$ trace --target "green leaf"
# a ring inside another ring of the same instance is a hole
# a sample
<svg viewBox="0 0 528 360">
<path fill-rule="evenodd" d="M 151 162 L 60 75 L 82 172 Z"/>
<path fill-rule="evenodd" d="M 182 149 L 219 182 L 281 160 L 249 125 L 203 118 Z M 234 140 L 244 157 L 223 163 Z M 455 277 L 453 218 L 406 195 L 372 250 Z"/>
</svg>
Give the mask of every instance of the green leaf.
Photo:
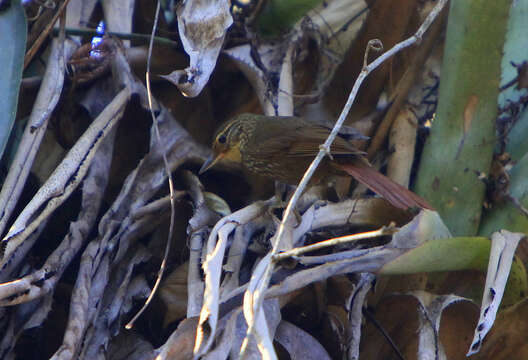
<svg viewBox="0 0 528 360">
<path fill-rule="evenodd" d="M 519 232 L 528 233 L 528 218 L 510 201 L 505 198 L 502 202 L 493 204 L 493 208 L 485 213 L 478 233 L 483 236 L 490 236 L 492 233 L 501 229 L 506 229 L 513 232 Z M 509 194 L 519 202 L 524 208 L 528 207 L 528 153 L 511 169 L 510 175 Z"/>
<path fill-rule="evenodd" d="M 495 124 L 497 109 L 502 52 L 511 0 L 498 0 L 496 1 L 451 1 L 440 85 L 437 115 L 422 155 L 415 189 L 417 193 L 427 198 L 436 209 L 451 232 L 456 236 L 475 235 L 479 225 L 485 191 L 485 185 L 476 174 L 489 172 L 495 143 Z"/>
<path fill-rule="evenodd" d="M 321 0 L 269 0 L 258 19 L 258 28 L 261 33 L 266 36 L 276 36 L 287 31 L 309 11 L 323 1 Z"/>
<path fill-rule="evenodd" d="M 448 271 L 469 270 L 486 271 L 488 266 L 491 241 L 484 237 L 455 237 L 427 241 L 415 248 L 411 249 L 392 261 L 387 263 L 379 270 L 378 275 L 399 275 Z M 516 258 L 512 265 L 502 305 L 509 306 L 523 299 L 528 292 L 528 281 L 525 267 L 520 259 Z"/>
<path fill-rule="evenodd" d="M 490 239 L 482 237 L 454 237 L 427 241 L 416 248 L 412 249 L 390 262 L 384 265 L 379 273 L 385 275 L 391 275 L 410 274 L 424 272 L 449 271 L 473 269 L 476 270 L 484 270 L 487 268 L 490 248 Z"/>
<path fill-rule="evenodd" d="M 19 90 L 22 76 L 24 59 L 26 44 L 26 34 L 27 30 L 25 14 L 20 1 L 12 1 L 11 5 L 4 11 L 0 12 L 0 68 L 4 70 L 0 72 L 0 115 L 0 152 L 0 157 L 3 153 L 15 120 L 18 100 Z"/>
<path fill-rule="evenodd" d="M 526 51 L 528 47 L 528 23 L 526 20 L 528 17 L 528 0 L 521 0 L 513 2 L 510 12 L 510 16 L 504 49 L 504 56 L 502 60 L 502 74 L 501 85 L 506 84 L 517 76 L 517 70 L 511 63 L 518 65 L 527 60 Z M 506 151 L 510 153 L 513 160 L 517 161 L 525 155 L 528 151 L 528 142 L 525 140 L 528 135 L 528 111 L 525 110 L 517 122 L 508 135 L 507 140 Z M 499 99 L 499 107 L 505 107 L 512 103 L 518 102 L 520 98 L 528 93 L 527 89 L 519 89 L 514 85 L 501 92 Z"/>
</svg>

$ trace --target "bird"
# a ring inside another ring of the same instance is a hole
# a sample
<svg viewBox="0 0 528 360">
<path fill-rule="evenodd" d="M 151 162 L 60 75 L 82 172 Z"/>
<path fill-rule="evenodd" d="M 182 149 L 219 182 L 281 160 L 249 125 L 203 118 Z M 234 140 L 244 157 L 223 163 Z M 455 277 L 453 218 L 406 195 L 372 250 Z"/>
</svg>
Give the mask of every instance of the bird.
<svg viewBox="0 0 528 360">
<path fill-rule="evenodd" d="M 289 116 L 269 116 L 245 113 L 237 116 L 220 126 L 214 136 L 212 146 L 212 155 L 204 162 L 198 174 L 202 174 L 220 161 L 240 164 L 251 172 L 291 185 L 298 184 L 306 170 L 317 154 L 331 131 L 328 127 L 309 122 L 299 117 Z M 397 208 L 406 209 L 413 208 L 434 209 L 426 200 L 382 174 L 371 166 L 364 153 L 356 148 L 349 141 L 353 139 L 366 138 L 358 133 L 339 134 L 335 139 L 330 149 L 331 156 L 325 157 L 311 179 L 309 185 L 315 185 L 338 176 L 350 176 L 384 198 Z"/>
</svg>

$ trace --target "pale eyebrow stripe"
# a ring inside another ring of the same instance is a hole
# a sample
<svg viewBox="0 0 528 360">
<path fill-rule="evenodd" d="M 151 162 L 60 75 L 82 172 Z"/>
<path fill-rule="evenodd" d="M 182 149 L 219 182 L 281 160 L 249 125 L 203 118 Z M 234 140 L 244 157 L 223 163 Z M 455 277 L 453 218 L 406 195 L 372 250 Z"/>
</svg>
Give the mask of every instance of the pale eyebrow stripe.
<svg viewBox="0 0 528 360">
<path fill-rule="evenodd" d="M 234 124 L 228 124 L 227 127 L 226 127 L 220 131 L 216 134 L 215 139 L 217 141 L 221 135 L 225 135 L 227 139 L 227 134 L 229 130 L 233 125 Z"/>
<path fill-rule="evenodd" d="M 217 135 L 216 139 L 217 139 L 223 134 L 225 135 L 227 139 L 230 139 L 230 135 L 234 134 L 235 133 L 231 133 L 231 129 L 235 126 L 239 126 L 240 124 L 240 122 L 239 121 L 235 121 L 230 124 L 221 132 Z"/>
</svg>

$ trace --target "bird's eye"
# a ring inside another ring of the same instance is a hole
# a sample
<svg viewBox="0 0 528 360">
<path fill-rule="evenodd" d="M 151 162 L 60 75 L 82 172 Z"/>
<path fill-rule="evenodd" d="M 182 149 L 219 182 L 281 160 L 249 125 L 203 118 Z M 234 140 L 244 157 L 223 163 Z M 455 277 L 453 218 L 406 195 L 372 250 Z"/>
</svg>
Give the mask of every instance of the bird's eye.
<svg viewBox="0 0 528 360">
<path fill-rule="evenodd" d="M 222 144 L 226 143 L 226 136 L 223 134 L 218 137 L 218 142 Z"/>
</svg>

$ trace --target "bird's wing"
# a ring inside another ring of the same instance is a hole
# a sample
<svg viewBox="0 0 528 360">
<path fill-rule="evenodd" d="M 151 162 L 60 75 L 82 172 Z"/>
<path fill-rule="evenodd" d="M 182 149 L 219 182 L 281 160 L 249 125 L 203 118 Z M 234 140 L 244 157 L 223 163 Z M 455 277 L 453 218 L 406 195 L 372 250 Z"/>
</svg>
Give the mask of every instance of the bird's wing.
<svg viewBox="0 0 528 360">
<path fill-rule="evenodd" d="M 330 133 L 329 129 L 322 126 L 310 125 L 297 130 L 297 136 L 294 141 L 290 144 L 288 155 L 291 156 L 309 156 L 313 157 L 316 156 L 320 149 L 320 145 L 324 144 Z M 354 147 L 345 139 L 338 135 L 335 139 L 331 146 L 331 155 L 359 155 L 364 153 Z"/>
<path fill-rule="evenodd" d="M 274 118 L 267 123 L 265 137 L 261 134 L 256 133 L 253 142 L 260 145 L 252 148 L 256 155 L 267 156 L 310 157 L 315 157 L 319 151 L 319 146 L 323 144 L 330 133 L 329 129 L 323 126 L 315 125 L 300 120 L 296 118 Z M 336 155 L 355 155 L 364 154 L 364 152 L 358 150 L 351 145 L 348 141 L 338 135 L 331 146 L 331 154 Z"/>
</svg>

